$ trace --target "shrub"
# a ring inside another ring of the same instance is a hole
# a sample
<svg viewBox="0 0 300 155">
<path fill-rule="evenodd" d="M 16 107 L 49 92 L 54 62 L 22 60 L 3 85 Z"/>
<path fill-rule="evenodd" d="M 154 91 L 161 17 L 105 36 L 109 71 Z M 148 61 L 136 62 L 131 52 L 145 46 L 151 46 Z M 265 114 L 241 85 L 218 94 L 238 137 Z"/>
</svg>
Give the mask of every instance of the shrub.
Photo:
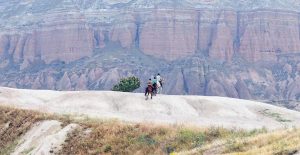
<svg viewBox="0 0 300 155">
<path fill-rule="evenodd" d="M 156 143 L 155 139 L 154 139 L 150 136 L 146 134 L 143 134 L 139 136 L 137 140 L 138 140 L 139 143 L 147 145 L 155 145 Z"/>
<path fill-rule="evenodd" d="M 112 149 L 113 148 L 109 145 L 105 145 L 104 150 L 105 153 L 107 153 L 111 151 Z"/>
<path fill-rule="evenodd" d="M 112 90 L 115 91 L 127 92 L 131 92 L 135 90 L 140 87 L 140 81 L 137 77 L 131 76 L 133 77 L 123 78 L 121 79 L 118 84 L 114 86 Z"/>
<path fill-rule="evenodd" d="M 189 145 L 192 144 L 192 147 L 199 147 L 204 144 L 206 139 L 206 135 L 202 132 L 193 131 L 191 130 L 185 129 L 180 131 L 178 137 L 178 141 L 182 144 L 180 145 L 185 144 Z"/>
</svg>

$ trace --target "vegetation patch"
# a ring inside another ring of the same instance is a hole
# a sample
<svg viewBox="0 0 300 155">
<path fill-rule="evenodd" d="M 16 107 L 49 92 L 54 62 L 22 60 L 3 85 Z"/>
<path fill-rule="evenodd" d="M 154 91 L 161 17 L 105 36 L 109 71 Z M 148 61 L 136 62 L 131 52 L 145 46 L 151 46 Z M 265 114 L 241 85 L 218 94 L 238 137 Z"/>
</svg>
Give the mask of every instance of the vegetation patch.
<svg viewBox="0 0 300 155">
<path fill-rule="evenodd" d="M 68 135 L 67 143 L 65 143 L 62 150 L 59 154 L 132 154 L 173 154 L 176 152 L 187 151 L 196 148 L 200 148 L 217 140 L 233 137 L 247 137 L 256 135 L 266 131 L 264 130 L 255 130 L 251 131 L 237 130 L 229 130 L 222 128 L 213 127 L 204 129 L 199 128 L 176 126 L 156 126 L 152 124 L 127 124 L 120 122 L 109 122 L 90 121 L 81 123 L 82 128 L 73 132 Z M 90 130 L 89 134 L 86 134 L 88 130 Z"/>
<path fill-rule="evenodd" d="M 260 134 L 256 136 L 252 136 L 247 138 L 237 138 L 233 139 L 231 143 L 226 144 L 226 149 L 221 153 L 237 154 L 241 155 L 246 154 L 275 154 L 286 155 L 293 154 L 293 152 L 297 152 L 297 150 L 300 150 L 300 130 L 294 129 L 292 130 L 287 130 L 279 131 L 268 133 Z"/>
<path fill-rule="evenodd" d="M 261 111 L 262 114 L 269 117 L 274 118 L 276 121 L 281 122 L 291 122 L 291 120 L 286 119 L 281 116 L 281 114 L 272 112 L 268 109 L 264 109 L 266 110 Z"/>
<path fill-rule="evenodd" d="M 137 77 L 131 76 L 133 77 L 123 78 L 121 79 L 118 84 L 114 85 L 112 89 L 114 91 L 130 92 L 132 92 L 138 88 L 140 87 L 140 81 Z"/>
<path fill-rule="evenodd" d="M 19 138 L 29 130 L 35 122 L 43 120 L 58 120 L 63 122 L 63 126 L 73 123 L 79 124 L 81 127 L 76 129 L 69 134 L 62 147 L 63 149 L 55 154 L 85 154 L 96 155 L 101 154 L 105 155 L 116 154 L 120 155 L 127 154 L 194 154 L 278 154 L 283 155 L 294 154 L 300 150 L 300 130 L 296 128 L 270 132 L 265 129 L 258 129 L 250 131 L 240 130 L 234 129 L 230 130 L 216 127 L 205 128 L 190 127 L 171 125 L 136 124 L 125 123 L 113 120 L 105 121 L 87 118 L 82 120 L 74 119 L 70 116 L 59 116 L 49 115 L 27 110 L 20 110 L 4 107 L 0 107 L 0 154 L 10 154 L 17 144 Z M 268 109 L 265 113 L 272 116 L 277 117 L 278 115 L 270 113 Z M 30 148 L 23 153 L 29 152 L 34 148 Z"/>
</svg>

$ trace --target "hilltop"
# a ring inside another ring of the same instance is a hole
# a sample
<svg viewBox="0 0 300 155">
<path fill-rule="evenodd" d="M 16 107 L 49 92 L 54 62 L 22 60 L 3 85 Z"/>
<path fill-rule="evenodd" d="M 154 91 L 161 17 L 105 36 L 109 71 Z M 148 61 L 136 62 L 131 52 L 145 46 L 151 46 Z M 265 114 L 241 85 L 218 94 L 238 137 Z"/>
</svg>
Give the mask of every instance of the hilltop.
<svg viewBox="0 0 300 155">
<path fill-rule="evenodd" d="M 174 96 L 158 95 L 152 100 L 145 101 L 142 94 L 137 94 L 113 92 L 67 92 L 32 90 L 21 90 L 1 87 L 0 92 L 0 154 L 103 154 L 167 154 L 171 153 L 182 154 L 234 154 L 238 153 L 259 154 L 296 154 L 300 148 L 299 126 L 300 116 L 298 112 L 258 102 L 220 97 L 185 96 Z"/>
<path fill-rule="evenodd" d="M 295 111 L 263 103 L 251 101 L 221 97 L 188 96 L 162 95 L 155 96 L 153 100 L 145 100 L 143 94 L 139 94 L 103 91 L 61 91 L 39 90 L 32 90 L 14 89 L 2 87 L 0 90 L 0 104 L 25 109 L 37 110 L 43 112 L 73 115 L 77 117 L 88 117 L 106 119 L 117 119 L 130 122 L 149 122 L 167 124 L 182 124 L 206 127 L 214 126 L 228 128 L 235 128 L 252 129 L 263 128 L 274 129 L 297 126 L 300 124 L 300 112 Z"/>
</svg>

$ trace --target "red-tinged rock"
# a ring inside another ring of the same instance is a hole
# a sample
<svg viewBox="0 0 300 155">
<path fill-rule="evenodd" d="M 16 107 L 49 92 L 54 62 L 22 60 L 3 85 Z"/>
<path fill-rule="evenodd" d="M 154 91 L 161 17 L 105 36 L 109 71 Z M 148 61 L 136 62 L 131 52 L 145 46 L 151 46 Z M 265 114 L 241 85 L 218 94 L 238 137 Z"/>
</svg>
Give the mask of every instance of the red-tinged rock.
<svg viewBox="0 0 300 155">
<path fill-rule="evenodd" d="M 48 89 L 55 90 L 56 88 L 56 81 L 49 73 L 46 77 L 45 84 L 46 82 L 46 86 Z"/>
<path fill-rule="evenodd" d="M 21 35 L 20 35 L 16 46 L 14 51 L 13 56 L 14 63 L 21 63 L 24 57 L 23 53 L 24 51 L 23 52 L 27 39 L 27 35 L 25 34 Z"/>
<path fill-rule="evenodd" d="M 104 73 L 99 80 L 99 83 L 104 86 L 102 87 L 107 90 L 111 90 L 115 84 L 116 85 L 119 81 L 121 77 L 120 72 L 121 71 L 117 68 L 114 68 Z"/>
<path fill-rule="evenodd" d="M 287 53 L 296 53 L 300 50 L 299 29 L 299 18 L 297 13 L 291 12 L 283 12 L 272 10 L 266 10 L 264 11 L 259 11 L 245 12 L 241 13 L 240 17 L 240 28 L 239 26 L 240 34 L 240 46 L 239 51 L 244 58 L 249 61 L 254 62 L 261 60 L 266 61 L 276 61 L 277 59 L 276 55 Z"/>
<path fill-rule="evenodd" d="M 115 42 L 119 42 L 123 48 L 131 48 L 131 47 L 133 44 L 135 37 L 136 26 L 133 21 L 132 23 L 121 23 L 117 25 L 115 25 L 111 32 L 110 37 L 111 41 Z"/>
<path fill-rule="evenodd" d="M 12 55 L 15 63 L 22 61 L 22 68 L 26 68 L 32 62 L 38 59 L 44 60 L 47 64 L 55 60 L 60 60 L 68 63 L 86 56 L 91 56 L 94 49 L 106 47 L 106 44 L 112 42 L 119 43 L 122 48 L 132 49 L 137 47 L 146 54 L 161 58 L 168 60 L 173 60 L 192 55 L 198 52 L 217 60 L 231 61 L 232 57 L 235 52 L 250 62 L 262 61 L 276 61 L 278 55 L 289 53 L 297 53 L 300 49 L 298 18 L 298 14 L 293 12 L 283 11 L 265 10 L 242 12 L 218 10 L 219 11 L 204 10 L 152 10 L 146 14 L 142 11 L 124 13 L 118 22 L 109 23 L 109 26 L 86 26 L 82 16 L 74 16 L 73 23 L 69 21 L 64 22 L 59 20 L 64 18 L 54 14 L 52 20 L 58 20 L 58 22 L 53 21 L 33 31 L 13 33 L 2 34 L 0 38 L 0 56 L 3 57 L 5 52 Z"/>
<path fill-rule="evenodd" d="M 234 53 L 234 43 L 236 35 L 236 31 L 237 27 L 236 22 L 237 16 L 236 12 L 232 11 L 221 11 L 217 12 L 209 11 L 202 11 L 200 12 L 199 23 L 199 45 L 200 51 L 204 51 L 208 53 L 207 55 L 211 58 L 219 60 L 230 61 L 231 61 L 233 53 Z"/>
<path fill-rule="evenodd" d="M 71 82 L 67 72 L 65 72 L 63 76 L 60 80 L 60 81 L 55 84 L 57 84 L 56 87 L 58 90 L 71 90 L 72 88 Z"/>
<path fill-rule="evenodd" d="M 252 97 L 249 90 L 248 89 L 247 85 L 246 84 L 243 80 L 239 79 L 236 84 L 235 87 L 238 93 L 239 97 L 239 98 L 244 99 L 251 99 Z"/>
<path fill-rule="evenodd" d="M 188 12 L 182 11 L 155 11 L 149 18 L 142 26 L 140 36 L 140 48 L 144 53 L 168 60 L 173 60 L 194 54 L 196 50 L 197 38 L 197 13 L 192 11 L 192 12 L 186 11 Z"/>
<path fill-rule="evenodd" d="M 188 93 L 185 91 L 187 91 L 184 84 L 184 79 L 183 75 L 184 76 L 181 71 L 182 70 L 176 69 L 170 74 L 172 75 L 169 79 L 165 80 L 165 84 L 168 83 L 172 84 L 170 85 L 168 84 L 167 86 L 163 88 L 164 90 L 162 91 L 171 92 L 171 94 L 177 94 Z"/>
<path fill-rule="evenodd" d="M 294 81 L 289 84 L 287 90 L 287 100 L 296 101 L 294 100 L 299 100 L 300 98 L 300 76 L 297 76 Z"/>
<path fill-rule="evenodd" d="M 87 89 L 88 83 L 88 81 L 86 75 L 82 74 L 79 78 L 78 81 L 76 81 L 77 84 L 75 90 L 87 90 L 88 88 Z"/>
<path fill-rule="evenodd" d="M 88 29 L 81 25 L 79 25 L 74 28 L 62 29 L 58 29 L 46 31 L 42 31 L 36 32 L 36 39 L 38 47 L 37 53 L 41 55 L 41 59 L 48 63 L 55 60 L 61 60 L 67 62 L 67 63 L 81 58 L 86 56 L 90 56 L 93 51 L 93 44 L 94 34 L 92 30 Z"/>
<path fill-rule="evenodd" d="M 105 46 L 106 46 L 104 41 L 105 39 L 105 37 L 102 31 L 95 31 L 94 34 L 94 42 L 95 40 L 94 47 L 97 48 L 105 48 Z"/>
<path fill-rule="evenodd" d="M 6 55 L 4 55 L 7 48 L 8 42 L 9 44 L 9 39 L 7 35 L 1 35 L 0 38 L 0 57 L 2 58 Z"/>
<path fill-rule="evenodd" d="M 70 77 L 70 80 L 71 82 L 76 84 L 76 82 L 79 78 L 79 77 L 76 73 L 72 73 L 69 77 Z"/>
<path fill-rule="evenodd" d="M 226 91 L 222 85 L 217 82 L 213 80 L 210 80 L 207 85 L 208 86 L 206 91 L 206 95 L 211 96 L 221 96 L 225 97 L 227 96 Z"/>
<path fill-rule="evenodd" d="M 89 82 L 90 81 L 95 81 L 99 79 L 103 73 L 104 72 L 101 68 L 97 68 L 92 70 L 88 73 Z"/>
<path fill-rule="evenodd" d="M 34 81 L 32 84 L 32 89 L 41 89 L 42 87 L 40 76 L 38 76 Z"/>
</svg>

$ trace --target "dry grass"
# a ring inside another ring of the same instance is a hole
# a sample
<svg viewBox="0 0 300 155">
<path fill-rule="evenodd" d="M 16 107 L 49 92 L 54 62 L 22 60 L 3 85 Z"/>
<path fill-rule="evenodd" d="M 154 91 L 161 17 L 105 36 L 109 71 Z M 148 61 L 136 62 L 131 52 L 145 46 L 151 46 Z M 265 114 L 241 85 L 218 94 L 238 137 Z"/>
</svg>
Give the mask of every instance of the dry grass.
<svg viewBox="0 0 300 155">
<path fill-rule="evenodd" d="M 243 139 L 239 138 L 234 140 L 234 142 L 228 145 L 229 149 L 224 152 L 226 152 L 233 155 L 238 155 L 236 154 L 243 155 L 261 154 L 270 155 L 282 155 L 286 154 L 287 155 L 294 154 L 300 150 L 300 130 L 298 129 L 289 129 L 285 130 L 279 131 L 269 133 L 261 134 L 257 136 Z"/>
<path fill-rule="evenodd" d="M 142 154 L 162 154 L 161 149 L 157 148 L 160 144 L 159 142 L 161 138 L 167 135 L 168 129 L 162 128 L 151 128 L 141 125 L 127 125 L 120 123 L 116 122 L 114 123 L 105 123 L 89 125 L 82 125 L 85 127 L 77 130 L 69 135 L 69 137 L 60 154 L 135 154 L 133 153 Z M 90 133 L 86 132 L 90 130 Z"/>
<path fill-rule="evenodd" d="M 28 131 L 33 124 L 38 121 L 52 119 L 62 121 L 64 126 L 70 123 L 75 123 L 80 124 L 81 128 L 76 129 L 75 131 L 69 134 L 65 144 L 63 145 L 63 149 L 57 154 L 75 154 L 82 155 L 89 154 L 93 155 L 128 154 L 136 155 L 145 154 L 167 154 L 185 151 L 181 154 L 236 154 L 240 155 L 265 154 L 292 154 L 300 150 L 300 129 L 288 129 L 279 131 L 269 132 L 264 129 L 250 131 L 238 130 L 229 130 L 222 128 L 209 128 L 203 129 L 195 127 L 188 127 L 172 125 L 134 124 L 125 123 L 114 120 L 106 121 L 86 118 L 82 120 L 74 120 L 70 115 L 60 116 L 49 115 L 27 110 L 19 110 L 0 106 L 0 154 L 8 154 L 14 148 L 19 137 Z"/>
<path fill-rule="evenodd" d="M 266 130 L 257 130 L 250 132 L 245 131 L 229 130 L 222 128 L 214 128 L 202 129 L 193 127 L 171 126 L 156 126 L 152 124 L 137 124 L 131 125 L 122 123 L 117 121 L 107 122 L 91 121 L 94 123 L 88 122 L 81 123 L 82 128 L 77 130 L 69 135 L 67 141 L 63 147 L 63 149 L 59 154 L 90 154 L 94 155 L 103 154 L 148 154 L 168 154 L 185 150 L 190 150 L 194 148 L 201 147 L 214 141 L 219 139 L 223 139 L 231 137 L 246 137 L 264 132 Z"/>
<path fill-rule="evenodd" d="M 0 110 L 0 154 L 8 154 L 8 152 L 12 150 L 16 146 L 18 138 L 29 130 L 32 125 L 36 122 L 41 120 L 45 118 L 42 114 L 35 112 L 31 111 L 19 110 L 14 109 L 5 107 L 1 107 Z"/>
<path fill-rule="evenodd" d="M 236 136 L 218 139 L 218 141 L 216 142 L 209 143 L 202 147 L 196 150 L 185 153 L 188 154 L 211 154 L 215 154 L 238 155 L 255 155 L 259 154 L 270 155 L 291 155 L 297 153 L 300 149 L 300 129 L 287 129 L 285 130 L 276 131 L 270 132 L 259 132 L 255 134 L 247 136 Z"/>
</svg>

